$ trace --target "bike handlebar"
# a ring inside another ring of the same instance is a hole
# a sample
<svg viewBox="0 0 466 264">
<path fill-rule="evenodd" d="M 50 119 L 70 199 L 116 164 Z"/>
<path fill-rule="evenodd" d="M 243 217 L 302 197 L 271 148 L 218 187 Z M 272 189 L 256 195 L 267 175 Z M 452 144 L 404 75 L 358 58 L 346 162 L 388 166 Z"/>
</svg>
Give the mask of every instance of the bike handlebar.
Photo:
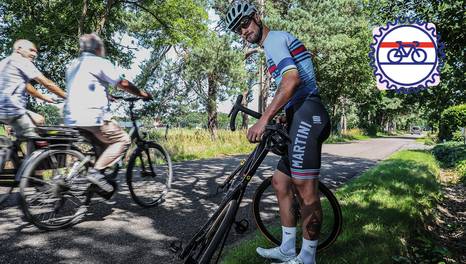
<svg viewBox="0 0 466 264">
<path fill-rule="evenodd" d="M 152 100 L 151 99 L 139 97 L 127 97 L 121 96 L 111 95 L 112 98 L 118 100 L 122 100 L 128 102 L 133 102 L 141 100 L 146 101 Z"/>
<path fill-rule="evenodd" d="M 237 99 L 228 116 L 230 117 L 230 127 L 231 131 L 235 131 L 236 129 L 236 123 L 235 125 L 237 115 L 240 111 L 252 116 L 256 118 L 256 119 L 260 119 L 262 115 L 262 114 L 259 113 L 245 107 L 241 104 L 243 99 L 243 95 L 238 95 Z"/>
</svg>

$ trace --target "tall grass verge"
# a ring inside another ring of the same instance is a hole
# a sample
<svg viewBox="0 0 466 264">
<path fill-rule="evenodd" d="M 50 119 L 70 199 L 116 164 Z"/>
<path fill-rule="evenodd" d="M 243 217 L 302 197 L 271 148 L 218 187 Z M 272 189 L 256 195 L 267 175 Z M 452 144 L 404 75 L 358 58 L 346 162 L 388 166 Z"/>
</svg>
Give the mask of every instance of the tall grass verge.
<svg viewBox="0 0 466 264">
<path fill-rule="evenodd" d="M 345 132 L 343 132 L 340 134 L 331 134 L 329 138 L 325 141 L 325 143 L 330 144 L 334 143 L 347 142 L 355 140 L 366 140 L 372 138 L 369 136 L 365 135 L 363 131 L 361 129 L 355 128 L 354 129 L 350 129 Z"/>
<path fill-rule="evenodd" d="M 175 128 L 168 131 L 166 139 L 165 139 L 163 130 L 158 130 L 150 131 L 149 138 L 157 141 L 167 149 L 170 154 L 173 161 L 180 161 L 198 159 L 203 159 L 219 157 L 226 155 L 244 154 L 252 151 L 255 145 L 248 142 L 245 129 L 233 132 L 228 130 L 218 130 L 216 140 L 212 140 L 211 136 L 208 130 L 202 129 L 185 129 Z"/>
</svg>

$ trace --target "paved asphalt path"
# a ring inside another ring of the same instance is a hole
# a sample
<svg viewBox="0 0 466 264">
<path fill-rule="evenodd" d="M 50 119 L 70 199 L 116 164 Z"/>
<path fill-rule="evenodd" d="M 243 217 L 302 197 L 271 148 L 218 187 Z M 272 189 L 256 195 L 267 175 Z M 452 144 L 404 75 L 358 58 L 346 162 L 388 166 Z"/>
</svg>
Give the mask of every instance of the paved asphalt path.
<svg viewBox="0 0 466 264">
<path fill-rule="evenodd" d="M 165 203 L 156 208 L 148 209 L 141 208 L 132 201 L 127 188 L 123 185 L 111 201 L 115 204 L 99 203 L 91 207 L 90 214 L 79 224 L 66 230 L 51 232 L 41 231 L 24 221 L 21 211 L 17 207 L 14 196 L 7 206 L 0 207 L 0 263 L 165 263 L 180 263 L 168 249 L 170 241 L 182 240 L 186 244 L 190 237 L 208 218 L 215 208 L 222 196 L 212 197 L 216 189 L 216 184 L 221 182 L 239 163 L 246 156 L 233 156 L 206 160 L 185 162 L 174 164 L 174 174 L 173 189 L 169 194 Z M 324 145 L 321 172 L 324 182 L 334 189 L 358 175 L 392 153 L 402 148 L 410 148 L 418 146 L 412 137 L 390 137 L 349 143 Z M 271 175 L 278 160 L 277 156 L 270 154 L 259 169 L 257 175 L 248 187 L 248 192 L 245 196 L 239 213 L 251 223 L 248 233 L 253 232 L 254 226 L 250 206 L 253 192 L 262 179 Z M 236 239 L 244 236 L 233 233 Z"/>
</svg>

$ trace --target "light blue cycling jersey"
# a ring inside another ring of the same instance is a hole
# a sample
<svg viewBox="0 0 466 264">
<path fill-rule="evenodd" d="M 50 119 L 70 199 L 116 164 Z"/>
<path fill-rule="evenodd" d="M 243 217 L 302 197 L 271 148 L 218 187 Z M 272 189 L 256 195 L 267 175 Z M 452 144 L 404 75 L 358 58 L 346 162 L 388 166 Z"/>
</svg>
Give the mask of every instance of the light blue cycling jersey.
<svg viewBox="0 0 466 264">
<path fill-rule="evenodd" d="M 285 105 L 285 110 L 308 95 L 313 94 L 317 95 L 318 91 L 316 83 L 314 69 L 310 53 L 301 42 L 295 37 L 287 32 L 281 31 L 270 31 L 267 36 L 264 42 L 264 48 L 266 56 L 268 70 L 276 82 L 277 86 L 279 86 L 283 76 L 288 70 L 297 69 L 301 80 L 301 83 L 288 103 Z"/>
</svg>

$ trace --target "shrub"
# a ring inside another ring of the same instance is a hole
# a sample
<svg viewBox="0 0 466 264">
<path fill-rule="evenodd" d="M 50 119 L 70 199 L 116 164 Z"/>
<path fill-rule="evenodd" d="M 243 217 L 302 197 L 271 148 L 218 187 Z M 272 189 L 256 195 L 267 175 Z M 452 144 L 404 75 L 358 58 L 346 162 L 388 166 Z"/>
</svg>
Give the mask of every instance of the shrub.
<svg viewBox="0 0 466 264">
<path fill-rule="evenodd" d="M 440 125 L 439 137 L 442 141 L 444 139 L 447 140 L 451 140 L 453 137 L 453 133 L 458 130 L 459 127 L 466 127 L 466 104 L 461 104 L 463 105 L 453 106 L 448 108 L 443 111 L 441 116 Z"/>
<path fill-rule="evenodd" d="M 432 151 L 433 155 L 439 160 L 442 166 L 448 168 L 452 168 L 465 161 L 466 161 L 466 145 L 459 142 L 447 142 L 445 143 L 439 144 L 434 147 Z"/>
</svg>

